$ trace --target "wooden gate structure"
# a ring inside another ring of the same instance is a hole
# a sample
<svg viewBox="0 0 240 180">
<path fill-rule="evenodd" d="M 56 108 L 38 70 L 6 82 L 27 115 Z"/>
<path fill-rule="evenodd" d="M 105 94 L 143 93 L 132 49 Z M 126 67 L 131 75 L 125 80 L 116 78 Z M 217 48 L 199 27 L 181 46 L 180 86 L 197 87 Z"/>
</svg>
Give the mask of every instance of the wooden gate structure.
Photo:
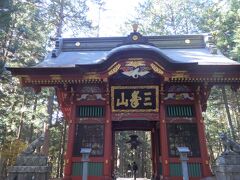
<svg viewBox="0 0 240 180">
<path fill-rule="evenodd" d="M 211 38 L 203 35 L 143 36 L 135 30 L 126 37 L 71 38 L 58 38 L 54 49 L 44 61 L 33 67 L 8 67 L 14 76 L 18 76 L 23 86 L 33 87 L 37 91 L 44 87 L 50 86 L 55 87 L 60 106 L 68 125 L 67 147 L 65 154 L 65 161 L 64 180 L 80 180 L 82 175 L 82 166 L 80 149 L 86 147 L 92 148 L 89 165 L 89 180 L 112 180 L 113 168 L 113 132 L 118 129 L 145 130 L 151 131 L 152 141 L 152 168 L 153 176 L 157 179 L 181 180 L 181 167 L 177 147 L 186 146 L 190 148 L 189 161 L 189 172 L 191 180 L 198 180 L 212 175 L 209 166 L 209 159 L 204 128 L 204 120 L 201 113 L 206 110 L 207 101 L 212 85 L 230 84 L 234 90 L 239 89 L 240 77 L 240 64 L 223 56 L 211 42 Z"/>
</svg>

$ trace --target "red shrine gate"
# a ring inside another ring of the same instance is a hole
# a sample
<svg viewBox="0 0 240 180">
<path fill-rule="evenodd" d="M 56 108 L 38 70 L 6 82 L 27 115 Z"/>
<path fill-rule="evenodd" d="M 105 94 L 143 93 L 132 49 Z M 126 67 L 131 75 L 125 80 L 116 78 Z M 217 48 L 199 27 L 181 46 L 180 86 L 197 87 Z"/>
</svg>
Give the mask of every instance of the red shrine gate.
<svg viewBox="0 0 240 180">
<path fill-rule="evenodd" d="M 239 86 L 240 78 L 240 65 L 219 54 L 214 46 L 205 42 L 203 35 L 167 36 L 152 36 L 144 37 L 135 31 L 127 37 L 105 38 L 82 38 L 60 39 L 56 40 L 56 47 L 50 56 L 37 66 L 28 68 L 8 68 L 13 74 L 19 77 L 23 86 L 31 86 L 38 92 L 41 87 L 52 86 L 56 87 L 56 93 L 65 118 L 68 123 L 68 137 L 65 161 L 64 179 L 80 180 L 82 175 L 82 165 L 80 149 L 84 147 L 92 147 L 89 166 L 89 180 L 110 180 L 114 171 L 114 132 L 118 130 L 146 130 L 151 132 L 152 154 L 152 176 L 157 179 L 180 180 L 182 175 L 177 147 L 186 146 L 190 148 L 189 161 L 189 172 L 191 180 L 198 180 L 212 175 L 209 166 L 209 160 L 204 129 L 204 120 L 201 112 L 206 110 L 206 103 L 212 86 L 216 84 L 231 84 L 235 89 Z"/>
<path fill-rule="evenodd" d="M 72 143 L 70 140 L 68 148 L 73 148 L 73 158 L 71 153 L 72 163 L 67 167 L 70 171 L 64 171 L 77 176 L 71 179 L 78 179 L 81 168 L 80 147 L 92 147 L 92 153 L 90 167 L 94 176 L 93 179 L 102 179 L 112 175 L 113 171 L 113 135 L 115 130 L 147 130 L 151 131 L 152 141 L 152 156 L 153 176 L 160 177 L 165 175 L 173 177 L 181 176 L 181 167 L 177 151 L 177 146 L 188 146 L 191 150 L 189 165 L 191 170 L 190 173 L 195 179 L 199 179 L 198 177 L 210 176 L 209 161 L 204 133 L 204 128 L 199 101 L 200 96 L 195 86 L 185 85 L 176 83 L 163 85 L 154 84 L 148 80 L 144 83 L 136 81 L 129 83 L 125 82 L 121 85 L 118 80 L 118 86 L 109 86 L 109 92 L 105 92 L 107 96 L 102 96 L 98 101 L 89 95 L 89 100 L 74 103 L 72 109 L 75 109 L 75 124 L 70 131 L 75 132 L 76 135 L 72 134 Z M 89 84 L 87 92 L 93 92 L 92 88 L 97 87 Z M 85 94 L 75 98 L 80 100 Z"/>
</svg>

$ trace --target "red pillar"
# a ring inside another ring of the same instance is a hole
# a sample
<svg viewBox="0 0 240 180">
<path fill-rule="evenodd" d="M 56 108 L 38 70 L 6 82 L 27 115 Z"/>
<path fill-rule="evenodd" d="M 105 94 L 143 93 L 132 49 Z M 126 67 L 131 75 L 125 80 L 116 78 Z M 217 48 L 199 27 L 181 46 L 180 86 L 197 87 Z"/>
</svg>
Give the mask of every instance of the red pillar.
<svg viewBox="0 0 240 180">
<path fill-rule="evenodd" d="M 163 178 L 164 177 L 169 177 L 170 173 L 169 168 L 169 161 L 168 148 L 167 133 L 167 129 L 165 117 L 165 110 L 163 98 L 164 93 L 163 90 L 163 86 L 162 84 L 160 95 L 160 113 L 160 135 L 161 153 L 162 171 Z"/>
<path fill-rule="evenodd" d="M 75 129 L 75 105 L 72 105 L 71 110 L 71 119 L 68 120 L 68 137 L 66 150 L 65 157 L 65 163 L 64 172 L 64 176 L 63 180 L 71 180 L 72 170 L 72 157 L 73 149 Z"/>
<path fill-rule="evenodd" d="M 152 156 L 151 158 L 152 162 L 152 166 L 153 174 L 156 174 L 157 169 L 156 168 L 156 162 L 157 164 L 156 157 L 157 157 L 156 150 L 156 145 L 155 147 L 156 142 L 156 138 L 155 133 L 156 133 L 154 127 L 151 132 L 151 144 Z"/>
<path fill-rule="evenodd" d="M 152 155 L 153 155 L 152 159 L 152 163 L 153 167 L 152 166 L 153 172 L 154 177 L 157 177 L 159 174 L 159 148 L 158 150 L 159 146 L 160 145 L 156 145 L 159 144 L 159 137 L 158 137 L 159 135 L 157 129 L 155 128 L 157 127 L 153 128 L 151 133 L 152 139 Z"/>
<path fill-rule="evenodd" d="M 112 127 L 111 113 L 110 102 L 110 98 L 109 87 L 107 84 L 106 102 L 106 113 L 105 126 L 105 130 L 104 147 L 104 179 L 107 180 L 111 180 L 112 168 L 111 170 L 112 162 Z"/>
<path fill-rule="evenodd" d="M 208 154 L 206 138 L 205 134 L 205 130 L 204 123 L 202 115 L 202 111 L 200 99 L 199 92 L 197 92 L 195 98 L 195 103 L 196 115 L 198 130 L 199 141 L 201 154 L 202 164 L 203 170 L 202 168 L 203 176 L 204 177 L 212 176 L 212 175 L 209 164 L 209 158 Z"/>
</svg>

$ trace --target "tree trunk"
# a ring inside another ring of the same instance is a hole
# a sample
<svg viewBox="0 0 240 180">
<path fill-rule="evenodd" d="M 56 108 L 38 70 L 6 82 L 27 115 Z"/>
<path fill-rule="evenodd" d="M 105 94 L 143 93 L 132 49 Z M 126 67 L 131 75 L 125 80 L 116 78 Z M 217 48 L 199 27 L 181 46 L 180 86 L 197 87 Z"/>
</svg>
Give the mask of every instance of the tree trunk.
<svg viewBox="0 0 240 180">
<path fill-rule="evenodd" d="M 23 120 L 24 116 L 24 109 L 23 109 L 26 103 L 26 96 L 24 93 L 23 97 L 23 101 L 21 107 L 20 120 L 20 124 L 18 130 L 17 139 L 20 139 L 22 134 L 23 125 L 24 119 Z"/>
<path fill-rule="evenodd" d="M 61 124 L 59 126 L 61 136 L 59 142 L 58 154 L 57 163 L 57 169 L 56 176 L 57 178 L 60 177 L 60 171 L 61 157 L 61 152 L 63 140 L 63 128 Z"/>
<path fill-rule="evenodd" d="M 234 94 L 236 98 L 236 102 L 237 110 L 236 115 L 237 129 L 239 133 L 240 131 L 240 116 L 239 118 L 240 114 L 240 104 L 239 100 L 240 96 L 239 98 L 239 93 L 238 92 L 234 92 Z"/>
<path fill-rule="evenodd" d="M 63 9 L 64 11 L 64 0 L 60 0 L 60 6 L 59 17 L 59 21 L 57 27 L 57 35 L 56 33 L 57 37 L 61 37 L 62 35 L 63 22 L 64 18 Z"/>
<path fill-rule="evenodd" d="M 28 140 L 28 143 L 31 143 L 33 140 L 33 135 L 34 127 L 32 122 L 30 125 L 30 132 Z"/>
<path fill-rule="evenodd" d="M 52 125 L 53 107 L 54 97 L 54 92 L 51 88 L 50 90 L 50 94 L 48 98 L 48 105 L 47 109 L 48 113 L 48 120 L 44 122 L 44 143 L 42 148 L 42 152 L 44 155 L 48 156 L 49 147 L 50 137 L 49 127 Z"/>
<path fill-rule="evenodd" d="M 60 136 L 58 149 L 58 153 L 57 162 L 56 162 L 57 164 L 56 177 L 59 177 L 60 170 L 61 156 L 61 152 L 63 140 L 63 127 L 64 125 L 60 123 L 59 116 L 59 107 L 58 107 L 56 119 L 56 125 L 58 126 L 56 126 L 59 130 Z"/>
<path fill-rule="evenodd" d="M 222 92 L 222 96 L 223 98 L 226 111 L 227 115 L 228 122 L 230 129 L 231 134 L 234 141 L 236 140 L 235 132 L 231 116 L 228 102 L 226 91 L 225 86 L 222 86 L 221 88 Z"/>
<path fill-rule="evenodd" d="M 4 179 L 4 169 L 6 168 L 5 163 L 6 165 L 6 161 L 4 155 L 3 157 L 0 151 L 0 179 Z"/>
<path fill-rule="evenodd" d="M 66 143 L 67 128 L 67 124 L 65 120 L 63 121 L 64 125 L 63 136 L 61 137 L 63 137 L 62 141 L 61 154 L 60 169 L 59 174 L 60 172 L 60 177 L 63 177 L 63 173 L 64 161 L 64 155 Z"/>
<path fill-rule="evenodd" d="M 49 146 L 49 138 L 50 140 L 49 133 L 49 126 L 47 122 L 44 122 L 44 143 L 42 147 L 42 154 L 46 156 L 48 156 Z"/>
<path fill-rule="evenodd" d="M 37 103 L 38 97 L 35 95 L 34 103 L 33 108 L 32 117 L 31 121 L 32 121 L 30 125 L 30 133 L 28 142 L 31 143 L 33 140 L 33 131 L 34 129 L 33 122 L 35 122 L 36 117 L 35 113 L 36 115 Z"/>
</svg>

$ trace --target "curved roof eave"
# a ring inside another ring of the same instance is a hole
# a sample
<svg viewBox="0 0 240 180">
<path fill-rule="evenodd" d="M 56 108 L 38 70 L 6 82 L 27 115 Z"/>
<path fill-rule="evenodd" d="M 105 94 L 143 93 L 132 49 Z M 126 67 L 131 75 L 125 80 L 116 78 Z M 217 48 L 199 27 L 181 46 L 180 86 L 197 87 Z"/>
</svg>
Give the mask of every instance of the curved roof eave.
<svg viewBox="0 0 240 180">
<path fill-rule="evenodd" d="M 145 52 L 154 53 L 158 55 L 160 57 L 162 57 L 170 62 L 174 63 L 178 62 L 173 59 L 170 58 L 163 53 L 160 49 L 150 45 L 138 44 L 133 44 L 129 45 L 123 45 L 115 48 L 110 51 L 109 52 L 105 58 L 104 61 L 110 59 L 120 53 L 135 51 Z"/>
<path fill-rule="evenodd" d="M 145 57 L 154 57 L 160 60 L 160 58 L 165 61 L 165 63 L 171 64 L 169 63 L 188 64 L 199 64 L 196 62 L 187 62 L 187 63 L 183 61 L 182 62 L 175 60 L 175 59 L 168 56 L 166 54 L 164 51 L 156 47 L 150 45 L 138 44 L 131 44 L 129 45 L 123 45 L 115 48 L 108 52 L 105 57 L 102 58 L 95 63 L 89 64 L 76 64 L 76 66 L 89 66 L 98 64 L 99 65 L 103 65 L 106 63 L 114 61 L 115 57 L 128 57 L 132 55 L 135 56 L 143 57 L 145 54 Z"/>
</svg>

